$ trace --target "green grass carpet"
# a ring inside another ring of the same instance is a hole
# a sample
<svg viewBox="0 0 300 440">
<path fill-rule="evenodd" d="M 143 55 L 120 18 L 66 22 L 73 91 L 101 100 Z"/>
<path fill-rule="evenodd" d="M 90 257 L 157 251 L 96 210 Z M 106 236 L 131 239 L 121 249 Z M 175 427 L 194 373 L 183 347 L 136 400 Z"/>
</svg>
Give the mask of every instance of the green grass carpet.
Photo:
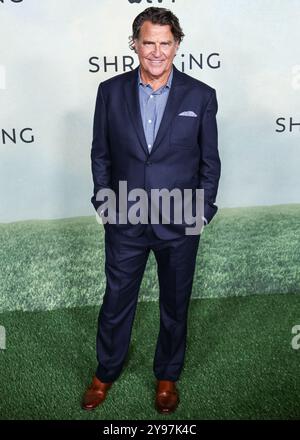
<svg viewBox="0 0 300 440">
<path fill-rule="evenodd" d="M 181 401 L 176 414 L 165 416 L 157 414 L 154 408 L 154 376 L 152 370 L 152 363 L 158 331 L 158 304 L 154 302 L 139 302 L 129 352 L 124 370 L 109 392 L 107 400 L 93 412 L 88 413 L 80 409 L 81 395 L 90 381 L 96 367 L 95 348 L 96 325 L 99 308 L 90 306 L 60 310 L 35 312 L 7 312 L 0 315 L 0 324 L 6 327 L 7 349 L 0 351 L 0 419 L 155 419 L 160 420 L 191 419 L 300 419 L 300 350 L 293 350 L 291 345 L 293 325 L 300 324 L 300 295 L 282 295 L 257 295 L 215 299 L 194 299 L 190 303 L 187 351 L 184 370 L 178 383 Z"/>
<path fill-rule="evenodd" d="M 94 217 L 81 217 L 72 219 L 37 221 L 24 221 L 7 224 L 0 224 L 0 312 L 16 310 L 46 310 L 99 304 L 105 289 L 104 266 L 104 249 L 103 226 L 98 224 Z M 300 204 L 265 207 L 222 209 L 202 234 L 198 253 L 193 292 L 193 298 L 215 298 L 255 294 L 300 293 Z M 158 298 L 158 287 L 155 258 L 151 253 L 147 266 L 140 293 L 140 300 L 152 300 Z"/>
</svg>

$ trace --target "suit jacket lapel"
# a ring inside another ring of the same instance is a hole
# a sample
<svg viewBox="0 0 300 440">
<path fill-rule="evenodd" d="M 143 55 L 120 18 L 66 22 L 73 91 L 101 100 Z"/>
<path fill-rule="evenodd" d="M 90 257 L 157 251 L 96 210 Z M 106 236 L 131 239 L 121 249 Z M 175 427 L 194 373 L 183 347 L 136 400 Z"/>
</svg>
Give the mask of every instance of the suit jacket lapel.
<svg viewBox="0 0 300 440">
<path fill-rule="evenodd" d="M 173 118 L 176 114 L 183 99 L 186 91 L 184 78 L 183 79 L 179 70 L 173 65 L 173 77 L 172 82 L 164 112 L 159 129 L 152 148 L 150 154 L 153 154 L 156 149 L 158 148 L 166 133 L 170 126 L 171 122 Z"/>
<path fill-rule="evenodd" d="M 130 78 L 125 84 L 125 96 L 128 109 L 130 115 L 141 145 L 145 153 L 149 156 L 149 152 L 145 136 L 144 131 L 140 109 L 139 97 L 138 84 L 137 85 L 138 79 L 138 67 L 131 72 Z"/>
</svg>

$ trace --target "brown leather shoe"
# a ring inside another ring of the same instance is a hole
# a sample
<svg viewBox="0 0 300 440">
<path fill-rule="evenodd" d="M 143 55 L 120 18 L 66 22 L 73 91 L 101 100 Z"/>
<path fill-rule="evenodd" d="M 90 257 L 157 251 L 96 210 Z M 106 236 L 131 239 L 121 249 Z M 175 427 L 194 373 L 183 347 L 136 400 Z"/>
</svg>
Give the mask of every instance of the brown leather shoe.
<svg viewBox="0 0 300 440">
<path fill-rule="evenodd" d="M 95 376 L 94 376 L 91 384 L 85 393 L 83 397 L 82 406 L 83 409 L 88 410 L 93 410 L 105 400 L 108 389 L 112 386 L 112 382 L 108 383 L 105 383 L 100 380 Z"/>
<path fill-rule="evenodd" d="M 180 400 L 179 401 L 179 396 L 178 391 L 176 388 L 176 382 L 172 381 L 164 380 L 157 380 L 156 394 L 155 403 L 155 407 L 157 411 L 163 414 L 168 414 L 174 412 L 176 409 Z"/>
</svg>

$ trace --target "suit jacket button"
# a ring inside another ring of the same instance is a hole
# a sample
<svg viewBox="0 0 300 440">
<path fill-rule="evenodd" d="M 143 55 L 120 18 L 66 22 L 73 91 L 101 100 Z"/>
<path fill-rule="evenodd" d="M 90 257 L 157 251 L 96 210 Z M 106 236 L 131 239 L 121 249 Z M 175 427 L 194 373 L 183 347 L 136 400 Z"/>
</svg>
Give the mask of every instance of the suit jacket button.
<svg viewBox="0 0 300 440">
<path fill-rule="evenodd" d="M 152 162 L 148 160 L 147 159 L 146 164 L 147 166 L 151 166 L 152 164 Z"/>
</svg>

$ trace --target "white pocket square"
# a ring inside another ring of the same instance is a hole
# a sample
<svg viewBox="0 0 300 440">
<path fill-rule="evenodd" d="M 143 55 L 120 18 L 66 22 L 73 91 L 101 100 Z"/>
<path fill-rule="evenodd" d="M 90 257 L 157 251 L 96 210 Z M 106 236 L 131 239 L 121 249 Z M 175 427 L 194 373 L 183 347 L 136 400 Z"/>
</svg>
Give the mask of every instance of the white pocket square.
<svg viewBox="0 0 300 440">
<path fill-rule="evenodd" d="M 179 114 L 177 115 L 180 116 L 195 117 L 197 117 L 197 114 L 195 112 L 191 111 L 184 111 Z"/>
</svg>

